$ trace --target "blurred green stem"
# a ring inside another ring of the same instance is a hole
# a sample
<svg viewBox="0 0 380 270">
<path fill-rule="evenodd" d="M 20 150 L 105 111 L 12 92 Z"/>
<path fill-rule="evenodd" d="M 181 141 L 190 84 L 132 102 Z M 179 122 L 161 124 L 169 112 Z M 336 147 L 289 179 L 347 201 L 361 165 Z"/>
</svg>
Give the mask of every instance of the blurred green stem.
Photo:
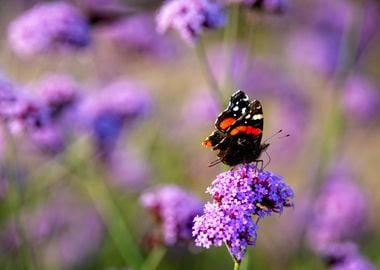
<svg viewBox="0 0 380 270">
<path fill-rule="evenodd" d="M 165 247 L 161 246 L 157 247 L 156 247 L 151 251 L 140 269 L 141 270 L 153 270 L 157 269 L 158 266 L 162 260 L 165 255 L 167 250 Z"/>
<path fill-rule="evenodd" d="M 221 107 L 224 103 L 224 99 L 223 95 L 214 75 L 208 62 L 204 46 L 202 42 L 202 40 L 199 40 L 196 45 L 196 49 L 197 57 L 199 60 L 205 77 L 209 85 L 215 96 L 218 100 L 219 104 Z"/>
<path fill-rule="evenodd" d="M 104 181 L 104 175 L 94 168 L 92 168 L 92 173 L 88 174 L 85 179 L 80 179 L 91 198 L 95 206 L 102 217 L 105 224 L 114 243 L 124 260 L 127 266 L 129 266 L 134 269 L 140 269 L 143 260 L 138 247 L 130 232 L 122 214 L 114 199 L 112 194 L 108 187 Z"/>
<path fill-rule="evenodd" d="M 233 71 L 232 66 L 234 58 L 234 45 L 235 45 L 238 33 L 239 19 L 239 13 L 240 5 L 233 5 L 230 11 L 229 16 L 228 24 L 225 29 L 224 36 L 223 44 L 224 42 L 224 55 L 226 60 L 225 65 L 225 69 L 223 79 L 223 88 L 227 93 L 231 85 L 233 79 L 231 75 Z"/>
<path fill-rule="evenodd" d="M 3 170 L 11 170 L 7 176 L 8 180 L 11 185 L 12 189 L 10 189 L 8 193 L 7 200 L 10 206 L 10 211 L 14 212 L 14 218 L 16 229 L 21 239 L 21 254 L 24 265 L 24 269 L 31 269 L 29 270 L 41 269 L 41 267 L 37 267 L 38 265 L 34 253 L 27 236 L 25 234 L 24 228 L 21 221 L 20 216 L 24 206 L 24 199 L 25 187 L 26 183 L 21 180 L 22 178 L 19 167 L 19 161 L 17 144 L 13 136 L 9 130 L 5 126 L 4 131 L 9 148 L 8 150 L 10 155 L 8 158 L 7 156 L 9 165 L 13 164 L 13 166 L 8 166 Z"/>
<path fill-rule="evenodd" d="M 234 270 L 239 270 L 240 268 L 240 263 L 236 261 L 234 263 Z"/>
</svg>

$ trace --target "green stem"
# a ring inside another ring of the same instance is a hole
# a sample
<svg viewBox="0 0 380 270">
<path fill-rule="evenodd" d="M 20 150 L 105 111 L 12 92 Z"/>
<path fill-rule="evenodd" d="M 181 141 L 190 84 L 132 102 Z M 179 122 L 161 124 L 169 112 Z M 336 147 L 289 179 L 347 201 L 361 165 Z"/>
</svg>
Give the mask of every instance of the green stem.
<svg viewBox="0 0 380 270">
<path fill-rule="evenodd" d="M 199 59 L 203 72 L 211 90 L 214 94 L 217 99 L 218 99 L 220 107 L 224 102 L 224 98 L 219 86 L 213 74 L 207 59 L 204 46 L 201 40 L 200 39 L 196 45 L 196 50 L 197 58 Z"/>
<path fill-rule="evenodd" d="M 138 250 L 138 246 L 132 236 L 124 220 L 123 216 L 105 185 L 101 179 L 96 179 L 96 181 L 87 181 L 90 179 L 78 179 L 82 181 L 96 208 L 102 217 L 112 240 L 123 258 L 126 264 L 134 269 L 140 269 L 142 262 L 142 257 Z"/>
<path fill-rule="evenodd" d="M 150 253 L 144 263 L 140 269 L 141 270 L 153 270 L 157 269 L 158 266 L 162 260 L 165 255 L 167 250 L 165 247 L 161 246 L 154 248 Z"/>
<path fill-rule="evenodd" d="M 22 260 L 24 264 L 24 268 L 32 270 L 40 268 L 38 264 L 34 255 L 34 251 L 28 238 L 25 233 L 24 227 L 23 227 L 21 219 L 21 211 L 23 210 L 25 198 L 25 186 L 23 186 L 27 184 L 22 182 L 22 176 L 19 169 L 19 161 L 18 148 L 13 136 L 6 127 L 4 128 L 4 132 L 6 136 L 6 141 L 10 143 L 8 143 L 9 147 L 8 151 L 10 152 L 9 163 L 15 165 L 7 167 L 14 169 L 7 176 L 12 188 L 8 194 L 8 201 L 10 205 L 10 209 L 14 214 L 14 218 L 16 229 L 20 236 L 22 245 L 21 246 L 21 252 Z"/>
<path fill-rule="evenodd" d="M 234 270 L 239 270 L 240 268 L 240 262 L 235 261 L 234 264 Z"/>
<path fill-rule="evenodd" d="M 237 38 L 238 33 L 239 19 L 239 5 L 233 5 L 230 12 L 229 17 L 229 23 L 225 30 L 224 41 L 223 40 L 224 46 L 224 56 L 226 57 L 225 70 L 223 80 L 223 88 L 227 92 L 230 87 L 231 87 L 232 81 L 231 75 L 232 71 L 232 67 L 234 55 L 234 45 Z"/>
</svg>

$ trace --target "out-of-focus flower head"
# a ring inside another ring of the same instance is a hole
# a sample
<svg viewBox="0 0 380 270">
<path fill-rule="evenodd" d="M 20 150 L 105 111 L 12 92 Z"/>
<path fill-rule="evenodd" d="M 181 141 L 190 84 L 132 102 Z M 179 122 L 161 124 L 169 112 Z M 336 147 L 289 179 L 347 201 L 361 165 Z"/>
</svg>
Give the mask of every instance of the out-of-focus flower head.
<svg viewBox="0 0 380 270">
<path fill-rule="evenodd" d="M 10 23 L 8 30 L 8 41 L 12 49 L 20 56 L 31 56 L 48 52 L 84 47 L 89 44 L 90 37 L 89 28 L 85 19 L 81 13 L 74 6 L 62 1 L 57 2 L 43 3 L 38 4 L 34 7 L 23 14 Z"/>
<path fill-rule="evenodd" d="M 346 111 L 348 117 L 359 122 L 367 122 L 372 120 L 379 119 L 380 105 L 380 89 L 375 86 L 369 79 L 364 76 L 356 74 L 349 77 L 345 84 L 343 88 L 343 104 Z"/>
<path fill-rule="evenodd" d="M 0 110 L 0 115 L 2 119 L 8 127 L 11 133 L 15 134 L 19 134 L 23 132 L 32 132 L 43 127 L 48 124 L 50 120 L 47 108 L 42 104 L 36 100 L 31 97 L 24 94 L 20 92 L 14 92 L 12 97 L 12 94 L 5 99 L 0 101 L 4 106 Z"/>
<path fill-rule="evenodd" d="M 120 0 L 72 0 L 81 11 L 86 15 L 87 19 L 91 25 L 94 25 L 111 22 L 118 19 L 130 12 L 131 12 L 131 8 L 126 5 Z"/>
<path fill-rule="evenodd" d="M 302 26 L 289 35 L 286 51 L 290 62 L 293 63 L 297 70 L 304 68 L 313 72 L 317 71 L 323 75 L 328 76 L 334 73 L 340 64 L 341 48 L 341 43 L 347 30 L 350 25 L 353 15 L 353 10 L 351 4 L 347 1 L 336 1 L 332 2 L 323 0 L 324 1 L 314 1 L 309 5 L 305 5 L 303 12 L 299 12 L 304 15 L 300 23 Z"/>
<path fill-rule="evenodd" d="M 340 242 L 352 240 L 361 235 L 366 229 L 368 221 L 368 203 L 362 190 L 354 183 L 351 174 L 342 172 L 340 165 L 336 169 L 337 171 L 332 170 L 327 182 L 323 185 L 320 194 L 317 198 L 314 205 L 313 215 L 307 230 L 307 235 L 310 247 L 318 253 L 323 253 L 325 249 L 329 248 L 330 244 Z"/>
<path fill-rule="evenodd" d="M 7 223 L 3 225 L 0 231 L 0 249 L 3 255 L 4 254 L 8 254 L 15 251 L 22 246 L 22 239 L 19 231 L 14 220 L 14 218 Z"/>
<path fill-rule="evenodd" d="M 208 127 L 216 118 L 219 112 L 218 105 L 216 99 L 212 96 L 208 90 L 196 90 L 191 92 L 187 98 L 184 105 L 182 107 L 182 124 L 190 128 L 187 131 L 196 129 L 198 127 Z"/>
<path fill-rule="evenodd" d="M 30 243 L 40 252 L 49 266 L 53 268 L 62 267 L 66 269 L 79 265 L 96 252 L 99 248 L 103 238 L 104 230 L 103 224 L 98 214 L 91 206 L 68 193 L 61 193 L 49 200 L 47 204 L 36 209 L 36 211 L 28 213 L 25 217 L 26 235 L 29 239 Z"/>
<path fill-rule="evenodd" d="M 283 13 L 288 7 L 288 1 L 286 0 L 225 0 L 223 1 L 227 4 L 241 4 L 250 7 L 250 8 L 270 13 Z"/>
<path fill-rule="evenodd" d="M 194 44 L 198 39 L 203 31 L 204 28 L 213 29 L 221 27 L 226 23 L 226 14 L 224 8 L 219 2 L 210 0 L 170 0 L 163 4 L 157 16 L 157 29 L 161 34 L 171 28 L 177 30 L 183 39 L 190 44 Z"/>
<path fill-rule="evenodd" d="M 39 97 L 47 106 L 50 112 L 51 117 L 54 118 L 59 117 L 67 109 L 71 106 L 77 101 L 80 89 L 77 83 L 71 76 L 64 74 L 48 74 L 40 80 L 35 88 Z"/>
<path fill-rule="evenodd" d="M 161 59 L 170 58 L 174 56 L 178 50 L 178 49 L 172 40 L 157 33 L 154 18 L 151 14 L 145 13 L 147 14 L 142 13 L 128 17 L 124 19 L 118 20 L 110 24 L 98 28 L 97 32 L 101 37 L 115 45 L 122 51 L 123 50 L 133 54 L 152 56 Z"/>
<path fill-rule="evenodd" d="M 133 124 L 138 119 L 146 115 L 151 111 L 152 105 L 152 99 L 147 88 L 136 82 L 127 80 L 119 80 L 110 84 L 100 91 L 91 95 L 84 100 L 80 106 L 79 111 L 83 122 L 94 138 L 98 152 L 102 157 L 107 157 L 114 147 L 121 133 L 124 126 Z"/>
<path fill-rule="evenodd" d="M 151 177 L 151 167 L 147 160 L 142 157 L 137 151 L 133 151 L 129 148 L 127 152 L 116 151 L 111 157 L 108 163 L 108 173 L 112 184 L 123 189 L 128 192 L 135 192 L 140 190 L 145 187 L 146 187 L 147 183 Z"/>
<path fill-rule="evenodd" d="M 175 185 L 165 185 L 143 193 L 140 199 L 142 206 L 151 212 L 157 223 L 161 225 L 162 240 L 165 244 L 170 246 L 182 241 L 189 241 L 192 235 L 191 230 L 194 217 L 202 212 L 202 202 L 195 196 Z"/>
<path fill-rule="evenodd" d="M 344 242 L 342 243 L 336 243 L 332 244 L 326 249 L 322 255 L 325 261 L 331 270 L 374 270 L 375 268 L 373 264 L 367 259 L 363 257 L 360 253 L 356 244 L 352 242 Z"/>
<path fill-rule="evenodd" d="M 65 149 L 66 141 L 64 135 L 58 127 L 52 124 L 50 124 L 35 130 L 28 134 L 28 138 L 31 144 L 40 151 L 45 153 L 54 154 L 59 153 Z"/>
<path fill-rule="evenodd" d="M 257 226 L 256 221 L 252 218 L 262 218 L 273 213 L 282 213 L 284 208 L 292 205 L 292 199 L 294 195 L 292 189 L 283 182 L 280 176 L 275 175 L 267 171 L 260 171 L 252 164 L 243 164 L 230 171 L 219 174 L 212 184 L 206 191 L 213 196 L 213 202 L 206 204 L 203 216 L 197 216 L 194 220 L 193 233 L 196 245 L 208 248 L 212 245 L 220 246 L 225 242 L 231 254 L 232 254 L 237 261 L 241 261 L 245 253 L 248 246 L 255 245 L 257 236 Z"/>
</svg>

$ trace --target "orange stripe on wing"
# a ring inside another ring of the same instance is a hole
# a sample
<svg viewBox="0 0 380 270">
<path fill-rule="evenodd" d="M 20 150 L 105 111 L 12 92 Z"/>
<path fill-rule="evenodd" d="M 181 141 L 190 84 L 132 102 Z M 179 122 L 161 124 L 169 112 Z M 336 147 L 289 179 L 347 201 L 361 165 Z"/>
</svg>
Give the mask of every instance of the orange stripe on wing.
<svg viewBox="0 0 380 270">
<path fill-rule="evenodd" d="M 236 119 L 231 117 L 232 118 L 227 118 L 223 120 L 219 123 L 219 128 L 222 130 L 224 130 L 228 128 L 236 122 Z"/>
<path fill-rule="evenodd" d="M 252 134 L 256 136 L 262 133 L 261 129 L 249 126 L 238 126 L 230 131 L 230 135 L 236 135 L 241 132 L 243 132 L 247 134 Z"/>
</svg>

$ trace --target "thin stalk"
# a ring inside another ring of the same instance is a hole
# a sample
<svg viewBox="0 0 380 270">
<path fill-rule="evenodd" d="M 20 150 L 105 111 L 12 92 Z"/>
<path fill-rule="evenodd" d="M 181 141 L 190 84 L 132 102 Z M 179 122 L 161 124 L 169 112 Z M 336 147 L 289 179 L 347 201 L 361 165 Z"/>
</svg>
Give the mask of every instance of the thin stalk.
<svg viewBox="0 0 380 270">
<path fill-rule="evenodd" d="M 240 268 L 240 262 L 235 261 L 234 264 L 234 270 L 239 270 Z"/>
<path fill-rule="evenodd" d="M 227 92 L 231 86 L 233 79 L 231 75 L 232 73 L 232 67 L 234 55 L 234 45 L 236 41 L 238 35 L 239 17 L 240 5 L 233 5 L 230 11 L 229 18 L 229 25 L 225 28 L 224 39 L 223 44 L 224 42 L 224 54 L 226 61 L 225 65 L 225 69 L 223 79 L 223 89 Z"/>
<path fill-rule="evenodd" d="M 115 246 L 119 251 L 125 263 L 133 269 L 140 269 L 142 264 L 143 258 L 139 251 L 138 246 L 124 219 L 124 217 L 122 213 L 114 199 L 113 195 L 104 181 L 105 175 L 97 168 L 100 166 L 87 166 L 87 170 L 85 170 L 85 175 L 78 179 L 78 182 L 82 184 L 92 200 L 97 210 L 102 217 L 111 238 Z"/>
<path fill-rule="evenodd" d="M 15 141 L 13 136 L 7 128 L 3 128 L 6 135 L 6 139 L 9 143 L 9 147 L 8 151 L 10 152 L 10 160 L 9 162 L 14 164 L 12 173 L 7 176 L 9 181 L 11 184 L 13 193 L 10 191 L 8 195 L 8 199 L 10 203 L 10 207 L 13 212 L 14 210 L 14 218 L 17 231 L 20 236 L 22 245 L 21 250 L 23 261 L 25 269 L 29 269 L 32 270 L 40 268 L 37 262 L 32 248 L 23 228 L 20 216 L 22 210 L 24 206 L 24 194 L 25 192 L 24 187 L 25 183 L 22 183 L 21 178 L 19 167 L 19 158 L 17 144 Z"/>
<path fill-rule="evenodd" d="M 165 247 L 161 246 L 154 248 L 150 253 L 144 262 L 144 263 L 140 269 L 141 270 L 153 270 L 157 269 L 157 268 L 165 255 L 167 250 Z"/>
<path fill-rule="evenodd" d="M 211 90 L 216 98 L 218 99 L 219 104 L 220 108 L 224 102 L 224 98 L 220 88 L 214 75 L 213 74 L 210 66 L 207 59 L 204 46 L 201 40 L 200 39 L 196 45 L 196 51 L 197 57 L 200 63 L 203 70 L 204 75 Z"/>
</svg>

